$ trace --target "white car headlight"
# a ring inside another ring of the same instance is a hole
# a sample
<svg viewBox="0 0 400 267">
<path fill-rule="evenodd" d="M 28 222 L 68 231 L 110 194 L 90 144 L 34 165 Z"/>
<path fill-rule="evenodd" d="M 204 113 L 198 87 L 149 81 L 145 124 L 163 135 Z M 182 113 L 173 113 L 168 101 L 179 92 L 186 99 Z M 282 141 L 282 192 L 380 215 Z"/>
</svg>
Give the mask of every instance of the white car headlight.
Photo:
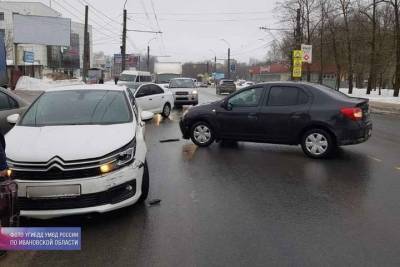
<svg viewBox="0 0 400 267">
<path fill-rule="evenodd" d="M 198 93 L 197 90 L 193 90 L 192 93 L 193 94 L 197 94 Z"/>
<path fill-rule="evenodd" d="M 107 173 L 116 170 L 125 166 L 128 165 L 134 161 L 134 158 L 136 150 L 136 140 L 133 140 L 132 142 L 125 147 L 119 150 L 122 150 L 118 153 L 112 158 L 100 166 L 100 170 L 102 174 Z"/>
</svg>

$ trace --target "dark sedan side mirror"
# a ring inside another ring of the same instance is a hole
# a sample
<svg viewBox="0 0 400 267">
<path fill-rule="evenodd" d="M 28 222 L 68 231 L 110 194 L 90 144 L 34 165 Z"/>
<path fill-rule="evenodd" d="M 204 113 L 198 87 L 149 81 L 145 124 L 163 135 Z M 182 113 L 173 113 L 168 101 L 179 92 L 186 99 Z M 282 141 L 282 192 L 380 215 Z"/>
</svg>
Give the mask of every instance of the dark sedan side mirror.
<svg viewBox="0 0 400 267">
<path fill-rule="evenodd" d="M 221 103 L 221 107 L 229 111 L 232 110 L 233 106 L 230 102 L 229 104 L 229 102 L 227 99 L 225 100 Z"/>
</svg>

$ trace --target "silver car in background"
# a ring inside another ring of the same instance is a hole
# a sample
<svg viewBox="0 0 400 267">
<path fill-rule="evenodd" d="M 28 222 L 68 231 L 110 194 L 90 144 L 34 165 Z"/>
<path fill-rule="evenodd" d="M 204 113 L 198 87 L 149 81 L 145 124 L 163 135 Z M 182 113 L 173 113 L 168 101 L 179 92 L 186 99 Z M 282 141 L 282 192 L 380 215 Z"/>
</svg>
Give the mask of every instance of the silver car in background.
<svg viewBox="0 0 400 267">
<path fill-rule="evenodd" d="M 174 96 L 174 106 L 176 107 L 180 107 L 184 105 L 197 105 L 198 103 L 198 92 L 196 88 L 195 83 L 192 78 L 174 78 L 176 79 L 171 79 L 168 87 L 173 94 Z"/>
</svg>

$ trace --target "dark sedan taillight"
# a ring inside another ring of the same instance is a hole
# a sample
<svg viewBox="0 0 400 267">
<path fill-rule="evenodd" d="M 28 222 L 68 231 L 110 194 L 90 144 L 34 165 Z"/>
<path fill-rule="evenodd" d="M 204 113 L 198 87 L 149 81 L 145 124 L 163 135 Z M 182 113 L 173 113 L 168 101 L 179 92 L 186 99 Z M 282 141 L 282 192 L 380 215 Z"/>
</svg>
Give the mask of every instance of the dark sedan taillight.
<svg viewBox="0 0 400 267">
<path fill-rule="evenodd" d="M 342 107 L 341 112 L 345 117 L 350 119 L 354 121 L 362 120 L 363 116 L 363 113 L 361 108 L 356 107 L 353 107 L 349 108 L 343 108 Z"/>
</svg>

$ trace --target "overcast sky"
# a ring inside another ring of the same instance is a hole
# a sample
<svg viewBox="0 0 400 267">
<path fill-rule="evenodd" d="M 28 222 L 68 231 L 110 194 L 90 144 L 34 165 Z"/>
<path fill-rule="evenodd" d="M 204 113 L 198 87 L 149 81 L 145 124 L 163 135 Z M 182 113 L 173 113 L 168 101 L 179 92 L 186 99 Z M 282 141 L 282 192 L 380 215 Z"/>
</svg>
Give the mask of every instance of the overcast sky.
<svg viewBox="0 0 400 267">
<path fill-rule="evenodd" d="M 151 54 L 161 56 L 171 56 L 167 58 L 159 58 L 165 61 L 199 61 L 213 58 L 215 52 L 218 58 L 226 58 L 228 44 L 220 39 L 224 39 L 230 44 L 232 57 L 238 60 L 247 62 L 250 57 L 261 59 L 265 57 L 268 48 L 264 46 L 274 38 L 271 34 L 259 30 L 259 26 L 276 26 L 276 18 L 273 11 L 276 0 L 128 0 L 126 7 L 128 11 L 128 29 L 163 31 L 163 34 L 156 34 L 132 32 L 128 32 L 127 53 L 145 52 L 149 40 L 156 37 L 151 43 Z M 107 54 L 119 53 L 122 27 L 122 13 L 125 0 L 52 0 L 52 7 L 74 21 L 84 22 L 84 5 L 85 1 L 90 4 L 89 11 L 90 23 L 94 28 L 94 51 L 103 51 Z M 42 0 L 47 6 L 51 0 Z"/>
</svg>

